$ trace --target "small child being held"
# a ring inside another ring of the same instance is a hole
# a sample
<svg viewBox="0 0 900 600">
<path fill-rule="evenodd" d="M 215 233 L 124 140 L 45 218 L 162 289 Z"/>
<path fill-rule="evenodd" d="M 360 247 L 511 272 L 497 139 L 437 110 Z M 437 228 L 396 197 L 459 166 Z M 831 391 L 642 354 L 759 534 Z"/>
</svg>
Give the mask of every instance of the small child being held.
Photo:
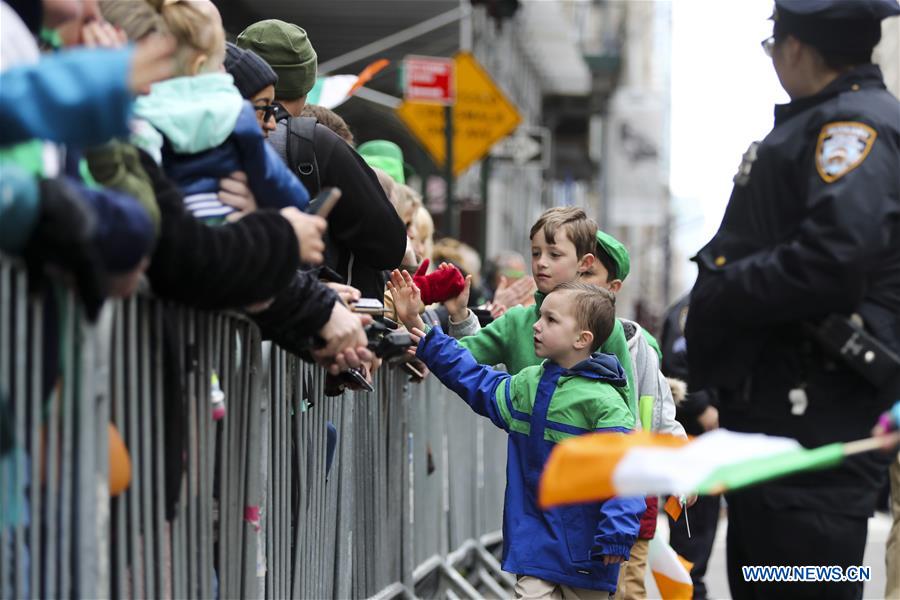
<svg viewBox="0 0 900 600">
<path fill-rule="evenodd" d="M 614 498 L 601 502 L 561 507 L 542 512 L 537 503 L 537 489 L 542 469 L 555 444 L 569 437 L 593 432 L 628 433 L 635 423 L 629 407 L 625 371 L 614 355 L 595 353 L 611 333 L 615 324 L 614 295 L 599 287 L 571 281 L 557 286 L 543 299 L 538 320 L 532 327 L 534 352 L 543 362 L 524 368 L 514 375 L 478 364 L 471 352 L 436 327 L 428 330 L 414 309 L 421 299 L 409 273 L 394 271 L 388 285 L 400 314 L 414 315 L 404 323 L 418 341 L 417 355 L 447 387 L 454 391 L 475 411 L 509 434 L 504 522 L 503 569 L 517 575 L 516 597 L 606 598 L 615 591 L 620 567 L 636 538 L 645 504 L 643 498 Z"/>
<path fill-rule="evenodd" d="M 229 74 L 222 72 L 225 55 L 225 34 L 218 10 L 209 0 L 195 0 L 176 2 L 169 0 L 152 0 L 151 4 L 157 12 L 155 26 L 169 32 L 178 43 L 176 77 L 154 84 L 149 94 L 138 98 L 135 103 L 134 143 L 161 161 L 166 174 L 178 184 L 184 194 L 186 207 L 197 217 L 211 224 L 220 223 L 235 210 L 219 199 L 219 181 L 240 170 L 247 174 L 249 186 L 260 208 L 294 208 L 303 210 L 309 202 L 308 192 L 264 138 L 253 106 L 242 97 Z M 145 14 L 147 5 L 126 0 L 107 0 L 108 10 L 124 2 Z M 133 38 L 143 30 L 130 21 L 122 21 L 128 35 Z M 151 20 L 155 15 L 149 14 L 142 19 Z"/>
</svg>

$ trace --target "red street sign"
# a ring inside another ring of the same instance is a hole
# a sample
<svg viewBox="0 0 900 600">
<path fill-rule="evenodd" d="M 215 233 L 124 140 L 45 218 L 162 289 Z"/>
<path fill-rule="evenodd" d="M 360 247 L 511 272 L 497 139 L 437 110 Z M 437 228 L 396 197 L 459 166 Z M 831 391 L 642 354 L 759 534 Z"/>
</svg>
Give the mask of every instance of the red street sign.
<svg viewBox="0 0 900 600">
<path fill-rule="evenodd" d="M 455 96 L 454 63 L 453 59 L 449 58 L 417 56 L 409 56 L 404 61 L 404 98 L 408 101 L 433 103 L 447 105 L 453 104 Z"/>
</svg>

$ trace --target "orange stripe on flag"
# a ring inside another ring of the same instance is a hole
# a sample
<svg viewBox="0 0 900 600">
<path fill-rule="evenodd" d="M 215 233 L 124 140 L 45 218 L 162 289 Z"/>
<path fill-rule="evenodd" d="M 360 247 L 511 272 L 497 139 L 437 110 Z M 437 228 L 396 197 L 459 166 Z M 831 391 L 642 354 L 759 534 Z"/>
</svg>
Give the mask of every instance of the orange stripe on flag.
<svg viewBox="0 0 900 600">
<path fill-rule="evenodd" d="M 660 593 L 662 600 L 691 600 L 693 593 L 693 586 L 689 583 L 683 583 L 672 579 L 660 573 L 653 572 L 654 580 Z"/>
<path fill-rule="evenodd" d="M 610 433 L 594 433 L 567 439 L 556 446 L 546 464 L 542 475 L 539 492 L 539 503 L 543 509 L 556 505 L 587 502 L 605 499 L 616 495 L 613 476 L 618 463 L 629 450 L 635 447 L 681 447 L 688 441 L 672 436 L 641 431 L 630 434 Z"/>
<path fill-rule="evenodd" d="M 386 59 L 379 59 L 368 65 L 359 73 L 357 81 L 353 85 L 348 92 L 347 96 L 353 95 L 356 91 L 367 83 L 379 72 L 386 68 L 390 63 L 390 61 Z"/>
<path fill-rule="evenodd" d="M 664 506 L 664 510 L 673 520 L 677 521 L 680 517 L 683 510 L 678 498 L 674 496 L 669 496 Z"/>
<path fill-rule="evenodd" d="M 692 571 L 694 564 L 683 557 L 679 554 L 676 553 L 676 557 L 688 573 Z"/>
</svg>

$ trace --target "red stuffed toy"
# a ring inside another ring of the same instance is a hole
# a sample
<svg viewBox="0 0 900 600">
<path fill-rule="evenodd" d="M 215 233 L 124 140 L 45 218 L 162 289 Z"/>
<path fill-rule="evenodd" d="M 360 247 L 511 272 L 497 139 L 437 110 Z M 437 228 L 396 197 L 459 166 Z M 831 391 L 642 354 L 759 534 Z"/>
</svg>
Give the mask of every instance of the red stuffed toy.
<svg viewBox="0 0 900 600">
<path fill-rule="evenodd" d="M 426 258 L 413 276 L 414 283 L 420 290 L 422 301 L 426 306 L 436 302 L 443 302 L 459 295 L 465 289 L 465 279 L 459 269 L 454 266 L 436 270 L 430 274 L 426 274 L 430 260 Z"/>
</svg>

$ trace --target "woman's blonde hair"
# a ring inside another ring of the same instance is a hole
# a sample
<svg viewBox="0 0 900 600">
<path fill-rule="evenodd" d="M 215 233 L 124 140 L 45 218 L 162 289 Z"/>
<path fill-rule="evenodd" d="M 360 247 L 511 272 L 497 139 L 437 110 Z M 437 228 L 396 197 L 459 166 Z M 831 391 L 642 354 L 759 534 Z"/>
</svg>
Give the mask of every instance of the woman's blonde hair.
<svg viewBox="0 0 900 600">
<path fill-rule="evenodd" d="M 146 0 L 158 12 L 167 30 L 175 39 L 178 45 L 176 57 L 179 75 L 189 75 L 189 68 L 195 57 L 202 54 L 208 57 L 200 71 L 206 73 L 219 71 L 225 59 L 225 35 L 220 16 L 214 4 L 208 0 Z M 126 0 L 125 4 L 136 4 Z"/>
</svg>

